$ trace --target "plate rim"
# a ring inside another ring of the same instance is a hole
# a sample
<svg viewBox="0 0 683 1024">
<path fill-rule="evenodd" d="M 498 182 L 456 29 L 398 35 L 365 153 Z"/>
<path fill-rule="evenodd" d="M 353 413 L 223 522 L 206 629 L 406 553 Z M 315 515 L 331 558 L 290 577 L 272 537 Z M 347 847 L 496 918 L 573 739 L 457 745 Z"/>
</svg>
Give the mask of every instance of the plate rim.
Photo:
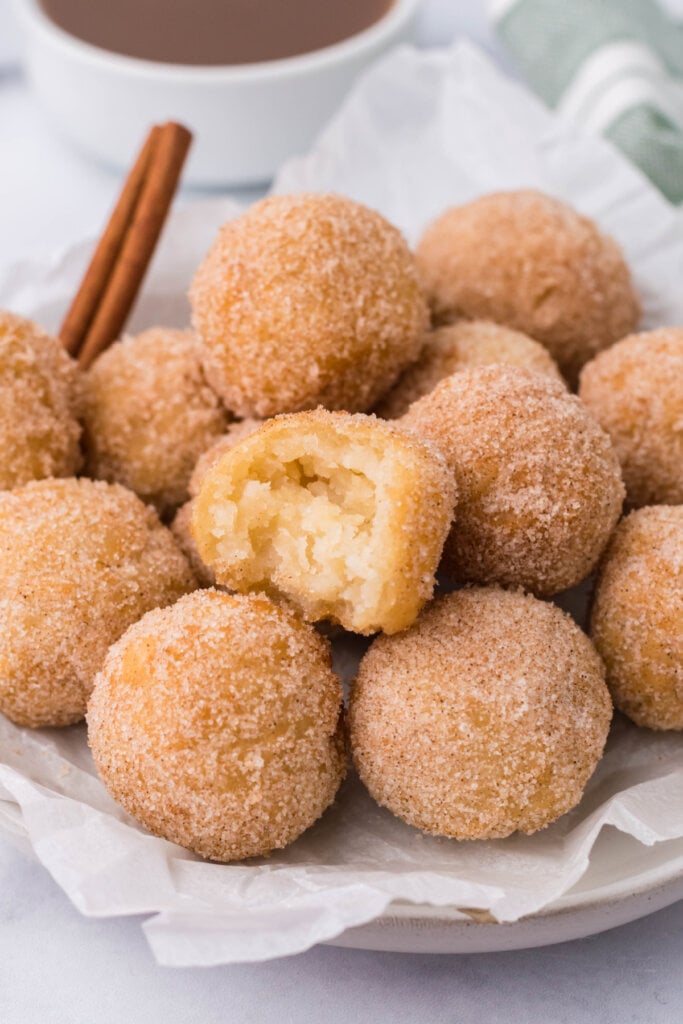
<svg viewBox="0 0 683 1024">
<path fill-rule="evenodd" d="M 471 908 L 393 901 L 384 913 L 374 920 L 375 924 L 386 918 L 423 921 L 427 918 L 438 924 L 479 925 L 508 928 L 523 922 L 558 917 L 562 915 L 594 910 L 623 903 L 638 897 L 644 897 L 680 882 L 681 886 L 681 898 L 683 898 L 683 854 L 671 864 L 672 869 L 662 877 L 662 868 L 653 868 L 631 877 L 641 879 L 641 885 L 628 885 L 629 879 L 625 877 L 609 886 L 601 886 L 592 891 L 574 893 L 570 890 L 538 910 L 512 921 L 498 921 L 491 917 L 477 916 L 477 908 Z"/>
<path fill-rule="evenodd" d="M 683 900 L 683 861 L 678 868 L 664 877 L 650 878 L 635 888 L 622 878 L 620 892 L 593 897 L 585 893 L 565 894 L 540 910 L 513 921 L 500 922 L 486 916 L 465 915 L 462 909 L 404 902 L 391 903 L 383 914 L 365 924 L 351 928 L 324 943 L 329 946 L 368 951 L 434 955 L 472 955 L 519 951 L 587 938 L 633 922 Z"/>
</svg>

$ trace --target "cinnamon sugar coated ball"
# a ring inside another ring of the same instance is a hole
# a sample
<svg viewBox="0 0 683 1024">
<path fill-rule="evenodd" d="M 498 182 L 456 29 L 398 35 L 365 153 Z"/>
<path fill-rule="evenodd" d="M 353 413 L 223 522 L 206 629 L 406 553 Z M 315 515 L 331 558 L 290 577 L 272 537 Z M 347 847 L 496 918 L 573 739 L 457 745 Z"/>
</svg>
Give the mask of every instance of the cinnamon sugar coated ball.
<svg viewBox="0 0 683 1024">
<path fill-rule="evenodd" d="M 412 405 L 399 424 L 438 445 L 449 462 L 460 492 L 457 515 L 444 551 L 444 571 L 459 581 L 518 585 L 545 597 L 575 585 L 591 573 L 618 520 L 624 495 L 617 459 L 610 441 L 577 397 L 570 395 L 563 386 L 549 378 L 514 367 L 498 365 L 464 371 L 446 378 L 429 394 Z"/>
<path fill-rule="evenodd" d="M 395 632 L 410 624 L 433 591 L 435 574 L 453 513 L 456 486 L 443 457 L 431 446 L 372 416 L 318 410 L 274 418 L 220 457 L 208 471 L 194 504 L 192 528 L 200 556 L 214 570 L 218 582 L 239 591 L 259 590 L 288 599 L 308 621 L 330 620 L 358 633 Z"/>
<path fill-rule="evenodd" d="M 654 504 L 683 504 L 683 328 L 662 328 L 626 338 L 603 353 L 585 367 L 581 375 L 580 396 L 597 420 L 611 437 L 620 461 L 629 503 L 635 506 Z"/>
<path fill-rule="evenodd" d="M 194 278 L 190 294 L 194 326 L 203 340 L 206 372 L 212 385 L 236 415 L 262 417 L 316 407 L 362 411 L 370 409 L 418 355 L 427 321 L 427 307 L 418 280 L 414 259 L 400 233 L 377 213 L 345 197 L 321 194 L 299 194 L 272 197 L 254 205 L 246 214 L 224 226 Z"/>
<path fill-rule="evenodd" d="M 197 585 L 190 568 L 167 529 L 161 525 L 155 513 L 124 487 L 74 478 L 36 481 L 0 496 L 0 711 L 21 726 L 61 726 L 77 722 L 84 716 L 88 694 L 109 646 L 148 609 L 171 603 Z"/>
<path fill-rule="evenodd" d="M 377 638 L 363 659 L 352 687 L 348 714 L 353 762 L 374 800 L 405 821 L 429 833 L 460 839 L 500 839 L 515 832 L 534 833 L 576 806 L 602 754 L 612 714 L 602 664 L 591 643 L 567 615 L 552 605 L 518 593 L 488 587 L 455 592 L 434 602 L 413 627 L 398 636 Z"/>
<path fill-rule="evenodd" d="M 637 724 L 654 729 L 683 729 L 683 506 L 652 506 L 633 512 L 620 523 L 605 554 L 598 577 L 591 618 L 591 635 L 607 667 L 607 678 L 616 706 Z"/>
<path fill-rule="evenodd" d="M 489 194 L 446 211 L 427 229 L 417 249 L 417 260 L 435 317 L 442 322 L 460 318 L 489 319 L 523 331 L 546 346 L 569 381 L 574 384 L 580 367 L 599 351 L 636 328 L 641 309 L 620 247 L 591 221 L 561 201 L 537 191 L 519 190 Z"/>
<path fill-rule="evenodd" d="M 77 420 L 79 402 L 77 365 L 67 354 L 60 342 L 29 320 L 0 309 L 0 490 L 12 488 L 33 480 L 54 476 L 70 476 L 79 469 L 82 461 L 79 445 L 81 430 Z"/>
<path fill-rule="evenodd" d="M 199 591 L 167 609 L 151 612 L 129 629 L 109 653 L 88 705 L 88 738 L 100 777 L 114 798 L 150 831 L 218 862 L 262 855 L 290 843 L 315 822 L 332 801 L 345 772 L 341 687 L 330 666 L 329 644 L 291 611 L 277 607 L 265 597 L 225 595 L 216 591 Z"/>
<path fill-rule="evenodd" d="M 461 321 L 435 330 L 427 335 L 426 343 L 418 361 L 406 370 L 396 385 L 380 403 L 376 410 L 377 414 L 388 419 L 395 419 L 405 414 L 412 403 L 432 390 L 441 380 L 455 372 L 477 366 L 501 363 L 525 368 L 562 382 L 558 367 L 546 349 L 540 344 L 522 333 L 488 321 Z"/>
<path fill-rule="evenodd" d="M 198 342 L 192 332 L 156 327 L 114 344 L 99 357 L 85 376 L 84 440 L 87 454 L 87 472 L 94 477 L 122 483 L 163 513 L 171 511 L 188 498 L 188 482 L 197 459 L 226 429 L 228 416 L 206 381 L 201 366 Z"/>
</svg>

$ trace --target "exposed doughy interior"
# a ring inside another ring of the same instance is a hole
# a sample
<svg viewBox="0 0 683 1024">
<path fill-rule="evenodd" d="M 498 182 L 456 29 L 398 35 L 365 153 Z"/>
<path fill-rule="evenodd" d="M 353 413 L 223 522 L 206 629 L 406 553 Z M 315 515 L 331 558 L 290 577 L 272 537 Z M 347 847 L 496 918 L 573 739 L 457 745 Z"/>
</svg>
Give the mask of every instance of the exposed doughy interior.
<svg viewBox="0 0 683 1024">
<path fill-rule="evenodd" d="M 443 539 L 452 512 L 453 496 L 445 466 L 436 454 L 378 421 L 363 416 L 372 429 L 362 423 L 362 441 L 315 421 L 316 430 L 294 430 L 283 422 L 263 429 L 225 454 L 208 475 L 198 498 L 193 528 L 203 559 L 215 568 L 218 581 L 241 590 L 261 589 L 292 600 L 308 620 L 331 619 L 359 632 L 396 631 L 411 622 L 430 593 Z M 422 528 L 431 502 L 422 490 L 435 491 L 432 501 L 434 523 Z M 337 413 L 345 423 L 356 419 Z"/>
<path fill-rule="evenodd" d="M 352 614 L 356 605 L 377 604 L 382 586 L 379 572 L 370 569 L 381 558 L 381 521 L 376 521 L 378 491 L 381 487 L 380 453 L 369 453 L 366 446 L 350 451 L 306 454 L 301 444 L 279 443 L 271 455 L 257 460 L 250 466 L 249 476 L 235 482 L 232 498 L 215 510 L 215 522 L 224 535 L 218 542 L 218 556 L 243 555 L 247 584 L 260 585 L 272 578 L 293 581 L 304 574 L 307 578 L 307 610 L 314 615 L 326 615 L 340 599 Z M 306 438 L 312 450 L 316 439 Z"/>
</svg>

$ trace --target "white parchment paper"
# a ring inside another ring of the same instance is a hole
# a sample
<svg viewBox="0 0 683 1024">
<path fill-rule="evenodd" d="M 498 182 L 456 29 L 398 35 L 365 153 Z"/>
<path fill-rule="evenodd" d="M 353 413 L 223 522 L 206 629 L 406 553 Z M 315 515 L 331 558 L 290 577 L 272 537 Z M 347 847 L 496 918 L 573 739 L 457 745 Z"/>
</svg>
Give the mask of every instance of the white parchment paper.
<svg viewBox="0 0 683 1024">
<path fill-rule="evenodd" d="M 236 865 L 212 865 L 169 843 L 148 835 L 111 800 L 95 776 L 82 727 L 34 732 L 19 729 L 0 716 L 0 826 L 31 849 L 82 912 L 90 915 L 153 914 L 143 925 L 156 957 L 165 964 L 188 965 L 260 960 L 298 952 L 380 915 L 393 900 L 489 911 L 497 920 L 510 922 L 546 907 L 577 883 L 587 868 L 594 844 L 603 827 L 610 824 L 641 843 L 671 851 L 671 867 L 683 870 L 679 840 L 683 835 L 683 736 L 648 733 L 617 719 L 605 756 L 577 809 L 538 835 L 485 843 L 460 843 L 424 836 L 374 805 L 353 775 L 345 783 L 334 806 L 297 843 L 269 858 Z M 287 165 L 276 182 L 277 191 L 333 189 L 377 207 L 415 240 L 427 221 L 449 205 L 493 189 L 534 185 L 566 199 L 599 221 L 624 247 L 644 302 L 646 324 L 683 323 L 683 221 L 661 196 L 605 142 L 592 138 L 550 116 L 531 96 L 499 74 L 471 46 L 459 45 L 448 51 L 425 54 L 404 47 L 368 73 L 310 155 Z M 229 201 L 214 199 L 189 203 L 174 213 L 131 325 L 134 330 L 155 323 L 184 324 L 188 315 L 185 293 L 191 275 L 220 223 L 238 211 Z M 57 255 L 50 266 L 27 264 L 11 268 L 0 283 L 0 303 L 55 327 L 73 292 L 91 247 L 86 242 Z M 360 644 L 348 642 L 336 652 L 345 675 L 352 673 Z M 580 617 L 584 597 L 568 599 Z"/>
</svg>

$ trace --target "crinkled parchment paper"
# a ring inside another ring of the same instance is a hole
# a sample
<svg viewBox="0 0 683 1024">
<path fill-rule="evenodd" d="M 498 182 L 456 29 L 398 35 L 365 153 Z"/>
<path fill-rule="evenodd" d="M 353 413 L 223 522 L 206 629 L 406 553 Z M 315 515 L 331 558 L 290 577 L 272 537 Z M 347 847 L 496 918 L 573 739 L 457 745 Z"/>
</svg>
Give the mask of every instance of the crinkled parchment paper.
<svg viewBox="0 0 683 1024">
<path fill-rule="evenodd" d="M 507 923 L 543 908 L 571 888 L 585 872 L 593 845 L 603 826 L 611 825 L 647 845 L 683 838 L 683 736 L 648 733 L 617 720 L 605 756 L 579 808 L 540 834 L 487 843 L 460 843 L 423 836 L 374 805 L 353 776 L 345 783 L 334 807 L 293 846 L 269 858 L 236 865 L 213 865 L 145 832 L 113 803 L 95 777 L 82 727 L 34 732 L 18 729 L 0 716 L 0 825 L 30 847 L 81 911 L 88 915 L 153 914 L 143 925 L 158 960 L 171 964 L 203 964 L 265 959 L 299 951 L 380 915 L 394 899 L 487 911 Z M 533 185 L 565 198 L 599 221 L 624 247 L 644 301 L 647 323 L 683 323 L 683 227 L 678 214 L 609 145 L 551 117 L 532 97 L 500 75 L 474 49 L 460 44 L 449 51 L 425 54 L 404 47 L 368 73 L 310 155 L 287 165 L 276 183 L 277 190 L 334 189 L 378 208 L 415 240 L 425 223 L 446 206 L 494 189 Z M 187 204 L 173 215 L 131 327 L 159 322 L 182 323 L 188 318 L 185 294 L 189 278 L 221 221 L 236 213 L 235 205 L 216 199 Z M 0 303 L 55 326 L 80 275 L 90 246 L 82 245 L 60 254 L 49 267 L 24 264 L 11 269 L 0 286 Z M 347 675 L 353 670 L 355 642 L 337 652 Z"/>
</svg>

